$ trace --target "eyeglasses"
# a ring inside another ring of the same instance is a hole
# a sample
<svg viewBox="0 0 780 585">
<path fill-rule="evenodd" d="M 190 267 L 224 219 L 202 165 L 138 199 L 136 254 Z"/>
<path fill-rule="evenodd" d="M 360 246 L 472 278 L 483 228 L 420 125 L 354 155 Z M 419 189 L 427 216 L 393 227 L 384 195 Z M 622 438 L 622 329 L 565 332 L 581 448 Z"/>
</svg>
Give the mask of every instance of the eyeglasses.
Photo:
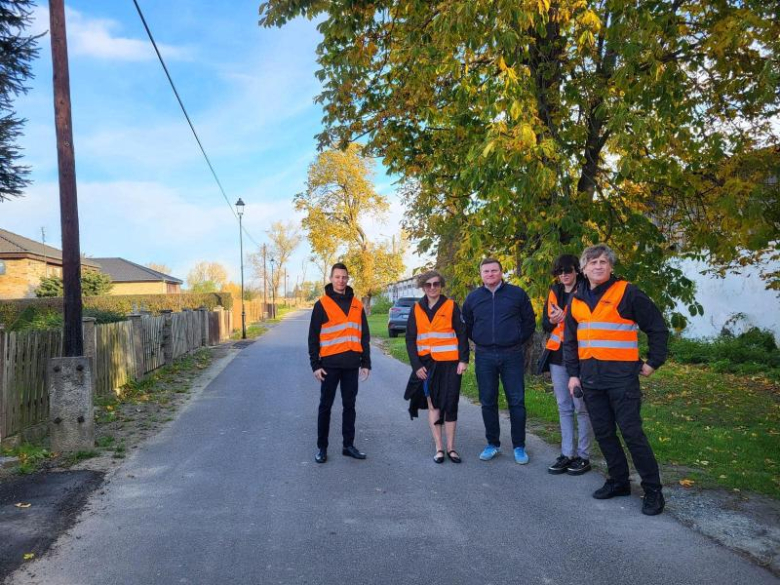
<svg viewBox="0 0 780 585">
<path fill-rule="evenodd" d="M 442 285 L 441 281 L 436 281 L 432 282 L 428 282 L 424 283 L 423 287 L 426 289 L 440 288 Z"/>
<path fill-rule="evenodd" d="M 571 274 L 575 272 L 575 268 L 570 266 L 571 267 L 560 268 L 554 271 L 554 276 L 559 276 L 565 274 Z"/>
</svg>

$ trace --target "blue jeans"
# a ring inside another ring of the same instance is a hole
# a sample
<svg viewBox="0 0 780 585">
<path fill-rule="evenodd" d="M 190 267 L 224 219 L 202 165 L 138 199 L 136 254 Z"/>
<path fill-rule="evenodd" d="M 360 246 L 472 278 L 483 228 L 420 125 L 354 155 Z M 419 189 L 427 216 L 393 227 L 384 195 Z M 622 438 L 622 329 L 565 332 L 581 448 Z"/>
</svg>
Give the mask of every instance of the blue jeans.
<svg viewBox="0 0 780 585">
<path fill-rule="evenodd" d="M 513 447 L 525 447 L 526 410 L 524 400 L 524 357 L 521 351 L 491 351 L 477 350 L 475 358 L 475 370 L 487 442 L 496 446 L 500 445 L 500 430 L 498 406 L 499 377 L 503 386 L 509 409 Z"/>
</svg>

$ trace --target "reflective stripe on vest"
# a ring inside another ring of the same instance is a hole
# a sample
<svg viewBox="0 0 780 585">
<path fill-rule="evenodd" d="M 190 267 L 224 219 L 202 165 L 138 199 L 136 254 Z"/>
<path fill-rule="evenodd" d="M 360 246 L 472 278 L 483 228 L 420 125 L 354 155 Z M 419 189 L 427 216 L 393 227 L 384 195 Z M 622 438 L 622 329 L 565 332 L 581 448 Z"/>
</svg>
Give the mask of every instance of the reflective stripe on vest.
<svg viewBox="0 0 780 585">
<path fill-rule="evenodd" d="M 458 361 L 458 351 L 457 336 L 452 326 L 452 319 L 455 302 L 448 298 L 437 311 L 432 322 L 428 319 L 427 315 L 418 302 L 414 308 L 417 327 L 417 335 L 416 340 L 418 355 L 422 356 L 429 355 L 436 361 Z"/>
<path fill-rule="evenodd" d="M 362 317 L 363 307 L 361 301 L 353 297 L 350 307 L 349 314 L 345 315 L 343 311 L 333 299 L 326 295 L 319 299 L 327 315 L 327 321 L 321 329 L 319 338 L 320 352 L 320 358 L 350 351 L 362 353 Z"/>
<path fill-rule="evenodd" d="M 628 281 L 617 281 L 602 296 L 593 312 L 584 301 L 573 297 L 571 304 L 572 317 L 578 322 L 577 333 L 579 359 L 594 359 L 608 361 L 639 361 L 638 338 L 638 327 L 635 322 L 621 317 L 618 311 L 618 307 L 625 293 Z"/>
<path fill-rule="evenodd" d="M 546 348 L 552 351 L 557 351 L 561 346 L 564 335 L 564 331 L 565 321 L 562 320 L 554 329 L 551 333 L 546 345 Z M 547 306 L 548 304 L 548 316 L 550 316 L 553 305 L 560 306 L 556 295 L 552 287 L 549 292 Z M 564 316 L 569 308 L 564 307 Z"/>
</svg>

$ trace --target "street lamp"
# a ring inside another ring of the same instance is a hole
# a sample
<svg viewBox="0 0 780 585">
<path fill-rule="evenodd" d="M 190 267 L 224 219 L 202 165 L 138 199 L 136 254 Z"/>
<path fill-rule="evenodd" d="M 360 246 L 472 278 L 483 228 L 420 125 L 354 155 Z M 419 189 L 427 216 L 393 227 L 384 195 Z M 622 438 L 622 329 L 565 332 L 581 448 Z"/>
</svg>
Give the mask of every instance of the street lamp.
<svg viewBox="0 0 780 585">
<path fill-rule="evenodd" d="M 242 339 L 246 339 L 246 320 L 244 300 L 244 273 L 243 250 L 243 239 L 242 218 L 245 205 L 240 197 L 235 204 L 239 221 L 240 235 L 240 248 L 241 260 L 240 264 L 241 268 L 241 305 L 242 311 L 241 315 L 242 319 Z"/>
<path fill-rule="evenodd" d="M 273 257 L 270 259 L 271 271 L 272 275 L 271 282 L 272 311 L 272 317 L 275 318 L 276 314 L 275 296 L 275 292 L 274 269 L 275 260 Z"/>
</svg>

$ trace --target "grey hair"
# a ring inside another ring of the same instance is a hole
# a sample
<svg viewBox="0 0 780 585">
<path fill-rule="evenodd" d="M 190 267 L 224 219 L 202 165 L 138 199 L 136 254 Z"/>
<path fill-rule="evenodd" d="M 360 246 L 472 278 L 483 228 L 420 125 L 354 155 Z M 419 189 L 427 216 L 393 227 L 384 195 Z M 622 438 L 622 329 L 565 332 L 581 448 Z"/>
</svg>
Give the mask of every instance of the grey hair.
<svg viewBox="0 0 780 585">
<path fill-rule="evenodd" d="M 435 277 L 439 277 L 441 282 L 441 286 L 444 287 L 446 283 L 444 276 L 439 272 L 435 270 L 429 270 L 424 273 L 420 274 L 417 278 L 417 282 L 418 288 L 424 288 L 424 284 L 429 280 Z"/>
<path fill-rule="evenodd" d="M 600 243 L 601 244 L 594 245 L 587 248 L 582 252 L 580 259 L 580 265 L 581 269 L 584 269 L 588 262 L 601 256 L 605 255 L 612 266 L 614 267 L 617 261 L 617 257 L 614 251 L 608 246 L 606 244 Z"/>
</svg>

